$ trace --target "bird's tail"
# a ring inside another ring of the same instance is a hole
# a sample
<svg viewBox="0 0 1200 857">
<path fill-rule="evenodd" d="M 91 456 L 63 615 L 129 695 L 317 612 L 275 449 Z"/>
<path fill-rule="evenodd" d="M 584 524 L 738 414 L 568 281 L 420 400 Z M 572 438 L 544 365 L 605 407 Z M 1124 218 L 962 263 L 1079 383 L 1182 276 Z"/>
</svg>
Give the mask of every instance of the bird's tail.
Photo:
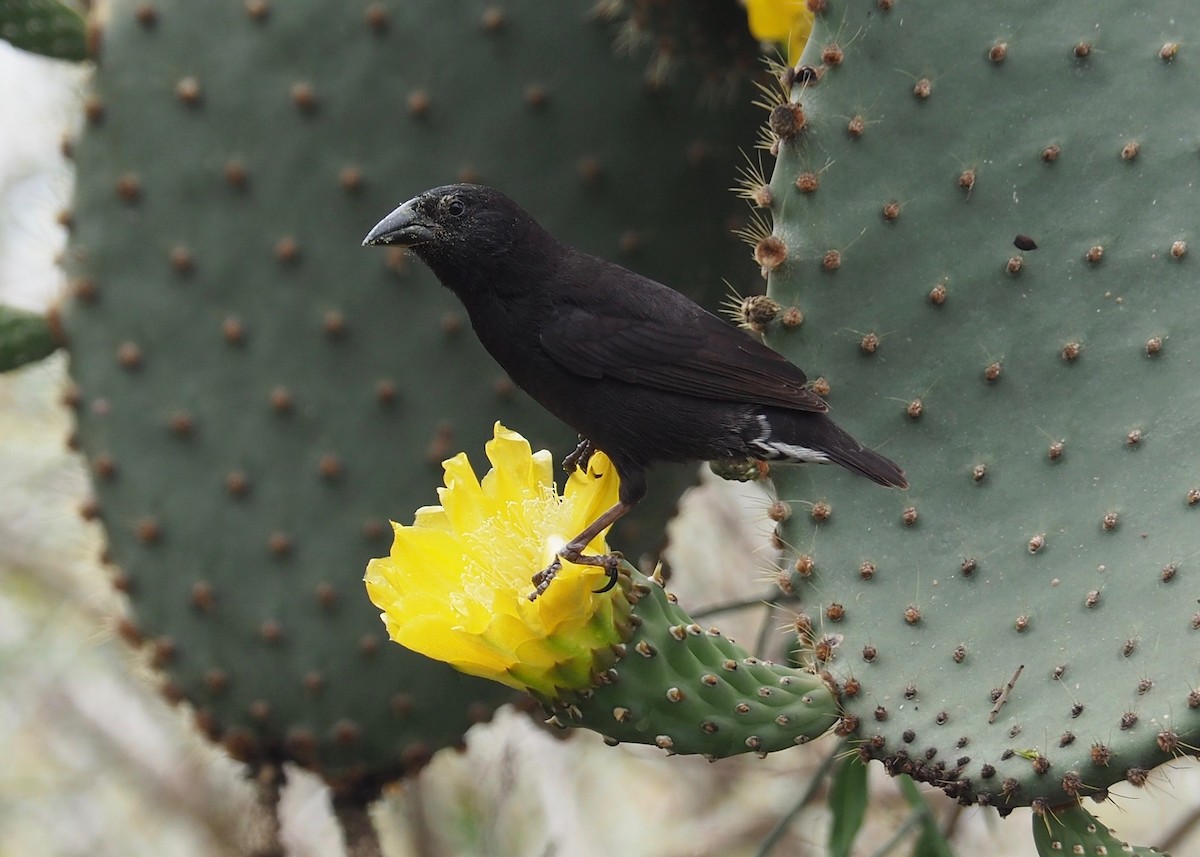
<svg viewBox="0 0 1200 857">
<path fill-rule="evenodd" d="M 762 452 L 765 459 L 804 462 L 833 462 L 887 487 L 907 488 L 908 484 L 904 471 L 890 459 L 862 445 L 824 414 L 771 409 L 762 419 L 763 436 L 751 442 L 753 447 Z"/>
</svg>

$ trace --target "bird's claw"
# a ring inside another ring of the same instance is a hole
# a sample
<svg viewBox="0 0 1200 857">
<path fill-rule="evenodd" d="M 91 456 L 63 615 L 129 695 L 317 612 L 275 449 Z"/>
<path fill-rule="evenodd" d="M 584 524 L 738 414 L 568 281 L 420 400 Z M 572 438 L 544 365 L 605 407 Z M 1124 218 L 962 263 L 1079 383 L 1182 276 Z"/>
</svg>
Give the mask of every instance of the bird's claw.
<svg viewBox="0 0 1200 857">
<path fill-rule="evenodd" d="M 570 473 L 577 469 L 586 471 L 595 449 L 590 440 L 581 436 L 576 449 L 564 458 L 562 465 L 565 472 Z"/>
<path fill-rule="evenodd" d="M 577 564 L 599 566 L 605 570 L 607 581 L 601 588 L 593 591 L 594 594 L 601 594 L 612 590 L 618 582 L 620 564 L 623 556 L 618 552 L 596 555 L 568 555 L 560 553 L 546 568 L 533 575 L 531 581 L 534 585 L 534 591 L 527 596 L 530 601 L 534 601 L 543 594 L 560 571 L 563 559 Z"/>
<path fill-rule="evenodd" d="M 600 594 L 605 593 L 613 589 L 617 584 L 619 577 L 619 558 L 609 553 L 605 558 L 611 561 L 604 564 L 605 571 L 608 579 L 605 585 L 598 589 L 593 591 L 594 594 Z"/>
</svg>

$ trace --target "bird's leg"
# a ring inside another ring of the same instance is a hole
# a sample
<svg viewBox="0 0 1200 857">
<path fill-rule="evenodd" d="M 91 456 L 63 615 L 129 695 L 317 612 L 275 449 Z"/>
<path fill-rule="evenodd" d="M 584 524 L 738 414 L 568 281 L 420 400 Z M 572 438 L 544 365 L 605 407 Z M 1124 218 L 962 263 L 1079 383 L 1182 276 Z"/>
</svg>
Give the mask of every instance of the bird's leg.
<svg viewBox="0 0 1200 857">
<path fill-rule="evenodd" d="M 599 534 L 628 512 L 632 507 L 632 503 L 618 502 L 604 513 L 558 551 L 555 558 L 548 567 L 534 575 L 532 579 L 535 589 L 528 597 L 530 601 L 536 600 L 548 587 L 561 568 L 562 561 L 585 565 L 602 566 L 606 571 L 608 582 L 597 593 L 607 592 L 616 585 L 621 554 L 616 552 L 597 555 L 588 555 L 582 554 L 589 543 Z"/>
<path fill-rule="evenodd" d="M 562 464 L 564 471 L 569 474 L 577 469 L 586 471 L 595 449 L 590 440 L 581 435 L 576 449 L 565 457 Z"/>
</svg>

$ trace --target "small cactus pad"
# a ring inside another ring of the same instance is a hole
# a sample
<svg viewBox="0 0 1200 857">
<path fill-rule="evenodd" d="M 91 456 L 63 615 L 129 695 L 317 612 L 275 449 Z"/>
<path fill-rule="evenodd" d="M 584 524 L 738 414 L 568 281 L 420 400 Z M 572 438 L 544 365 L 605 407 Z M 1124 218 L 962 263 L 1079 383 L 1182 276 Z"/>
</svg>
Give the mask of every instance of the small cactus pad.
<svg viewBox="0 0 1200 857">
<path fill-rule="evenodd" d="M 773 107 L 766 142 L 779 156 L 768 190 L 775 229 L 757 239 L 772 298 L 802 311 L 803 325 L 771 324 L 768 341 L 809 373 L 839 423 L 907 468 L 910 491 L 884 491 L 835 468 L 774 468 L 779 495 L 794 511 L 780 526 L 796 591 L 823 647 L 811 654 L 842 683 L 853 680 L 859 692 L 843 701 L 864 756 L 938 786 L 962 801 L 998 806 L 1057 805 L 1145 784 L 1148 769 L 1200 744 L 1200 400 L 1195 391 L 1200 339 L 1200 289 L 1195 249 L 1200 249 L 1200 76 L 1191 43 L 1200 28 L 1200 7 L 1189 0 L 1159 3 L 1131 15 L 1125 2 L 948 4 L 829 0 L 789 91 Z"/>
<path fill-rule="evenodd" d="M 716 628 L 697 625 L 662 584 L 626 567 L 633 583 L 626 582 L 634 602 L 632 635 L 618 650 L 616 663 L 599 675 L 597 687 L 576 701 L 556 704 L 551 722 L 559 726 L 581 726 L 600 732 L 610 744 L 624 742 L 652 744 L 670 753 L 686 754 L 699 753 L 713 759 L 749 752 L 763 754 L 803 744 L 822 735 L 839 721 L 838 705 L 823 679 L 808 671 L 755 658 Z"/>
<path fill-rule="evenodd" d="M 136 636 L 150 640 L 171 696 L 192 701 L 204 727 L 243 759 L 300 760 L 334 780 L 378 782 L 459 736 L 508 693 L 390 645 L 361 585 L 366 561 L 387 550 L 390 517 L 408 523 L 417 507 L 434 502 L 441 461 L 461 450 L 480 450 L 498 418 L 562 455 L 575 446 L 570 433 L 514 388 L 478 345 L 461 307 L 427 270 L 398 251 L 360 247 L 365 231 L 399 202 L 431 186 L 458 180 L 486 181 L 511 193 L 563 238 L 683 287 L 744 271 L 724 217 L 738 208 L 727 192 L 738 141 L 756 121 L 751 107 L 701 111 L 695 81 L 647 94 L 640 65 L 614 56 L 608 28 L 589 19 L 590 3 L 293 0 L 220 3 L 112 0 L 103 24 L 101 57 L 78 152 L 76 229 L 69 250 L 74 298 L 66 317 L 79 405 L 79 436 L 95 474 L 96 503 L 87 510 L 104 518 L 119 585 L 130 593 Z M 661 525 L 612 536 L 631 556 L 660 536 Z M 662 491 L 660 518 L 675 499 Z M 675 491 L 692 472 L 676 471 Z"/>
<path fill-rule="evenodd" d="M 57 330 L 58 318 L 56 312 L 48 316 L 19 310 L 0 305 L 0 372 L 10 371 L 28 363 L 40 360 L 50 355 L 61 345 L 60 336 Z"/>
<path fill-rule="evenodd" d="M 61 0 L 0 0 L 0 38 L 21 49 L 58 59 L 80 61 L 87 57 L 87 41 L 84 17 L 79 11 Z"/>
<path fill-rule="evenodd" d="M 1155 848 L 1132 846 L 1122 841 L 1107 827 L 1079 805 L 1071 805 L 1052 810 L 1045 808 L 1032 816 L 1034 841 L 1040 855 L 1051 857 L 1055 855 L 1131 855 L 1139 857 L 1170 857 L 1165 853 Z"/>
</svg>

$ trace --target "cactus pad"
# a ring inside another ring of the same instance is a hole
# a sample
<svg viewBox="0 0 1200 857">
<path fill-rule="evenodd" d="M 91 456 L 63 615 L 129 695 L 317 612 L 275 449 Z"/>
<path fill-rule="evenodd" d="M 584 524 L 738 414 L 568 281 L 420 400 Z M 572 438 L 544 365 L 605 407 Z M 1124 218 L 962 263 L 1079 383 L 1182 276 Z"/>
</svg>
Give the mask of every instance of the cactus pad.
<svg viewBox="0 0 1200 857">
<path fill-rule="evenodd" d="M 323 771 L 335 784 L 373 783 L 410 767 L 507 697 L 507 693 L 384 643 L 383 626 L 362 594 L 362 568 L 388 542 L 387 516 L 403 520 L 431 499 L 441 460 L 461 449 L 480 449 L 496 418 L 523 428 L 537 445 L 568 452 L 574 440 L 501 375 L 471 334 L 461 308 L 426 270 L 401 254 L 360 248 L 362 234 L 401 198 L 444 181 L 479 179 L 505 188 L 563 238 L 684 287 L 737 271 L 742 253 L 713 212 L 736 210 L 726 191 L 738 141 L 755 120 L 750 109 L 701 112 L 693 83 L 645 93 L 639 64 L 617 61 L 607 29 L 587 19 L 588 3 L 379 2 L 365 6 L 330 0 L 206 4 L 113 0 L 78 157 L 79 179 L 71 257 L 74 299 L 66 317 L 79 405 L 79 435 L 97 479 L 94 513 L 104 517 L 119 585 L 130 593 L 135 621 L 125 632 L 149 640 L 172 697 L 191 700 L 206 731 L 250 761 L 293 759 Z M 615 536 L 628 551 L 649 543 L 655 527 Z M 707 226 L 676 215 L 705 211 Z"/>
<path fill-rule="evenodd" d="M 83 16 L 74 8 L 60 0 L 0 0 L 0 37 L 21 49 L 59 59 L 77 61 L 85 59 L 87 55 L 86 27 Z"/>
<path fill-rule="evenodd" d="M 823 734 L 838 722 L 837 704 L 824 680 L 808 671 L 755 658 L 716 628 L 702 628 L 683 610 L 657 577 L 648 579 L 627 566 L 632 582 L 623 581 L 634 603 L 632 634 L 618 650 L 615 664 L 600 675 L 597 686 L 577 700 L 557 702 L 547 707 L 555 713 L 551 722 L 563 727 L 581 726 L 600 732 L 608 742 L 650 743 L 672 754 L 702 753 L 711 760 L 747 752 L 763 754 L 803 744 Z"/>
<path fill-rule="evenodd" d="M 1188 40 L 1200 27 L 1200 6 L 1180 0 L 1131 13 L 1126 3 L 1060 4 L 1029 2 L 959 5 L 830 0 L 801 63 L 819 68 L 816 82 L 806 73 L 772 111 L 768 141 L 779 157 L 765 197 L 774 219 L 773 235 L 761 234 L 756 252 L 776 302 L 802 311 L 803 324 L 771 324 L 768 341 L 809 373 L 838 422 L 906 467 L 912 490 L 886 493 L 831 468 L 775 469 L 777 491 L 794 512 L 780 528 L 812 627 L 808 654 L 838 679 L 862 685 L 845 703 L 864 756 L 943 788 L 954 797 L 1000 808 L 1104 796 L 1118 780 L 1141 787 L 1150 768 L 1194 747 L 1200 737 L 1200 559 L 1200 399 L 1195 392 L 1200 303 L 1196 285 L 1200 79 Z"/>
<path fill-rule="evenodd" d="M 28 363 L 40 360 L 50 355 L 61 345 L 57 313 L 49 316 L 24 311 L 0 305 L 0 372 L 10 371 Z"/>
</svg>

